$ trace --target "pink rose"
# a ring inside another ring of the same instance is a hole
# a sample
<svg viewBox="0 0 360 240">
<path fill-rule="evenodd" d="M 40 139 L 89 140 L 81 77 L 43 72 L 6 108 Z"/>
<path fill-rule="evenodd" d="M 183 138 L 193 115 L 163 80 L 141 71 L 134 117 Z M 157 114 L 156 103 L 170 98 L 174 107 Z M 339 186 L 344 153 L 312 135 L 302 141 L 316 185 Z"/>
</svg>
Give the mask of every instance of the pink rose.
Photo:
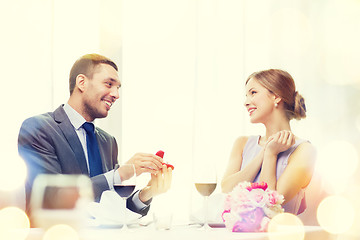
<svg viewBox="0 0 360 240">
<path fill-rule="evenodd" d="M 230 210 L 224 210 L 221 216 L 223 221 L 224 222 L 225 222 L 224 215 L 228 214 L 229 212 L 230 214 Z"/>
<path fill-rule="evenodd" d="M 254 189 L 261 189 L 265 191 L 268 187 L 267 183 L 265 182 L 257 183 L 256 181 L 255 183 L 251 183 L 251 186 L 246 188 L 246 189 L 250 191 Z"/>
<path fill-rule="evenodd" d="M 283 201 L 283 196 L 279 194 L 277 193 L 279 192 L 273 191 L 269 193 L 269 204 L 274 205 L 279 204 L 277 203 L 281 204 Z"/>
<path fill-rule="evenodd" d="M 274 191 L 269 189 L 266 182 L 257 183 L 241 182 L 228 194 L 225 200 L 224 209 L 222 216 L 223 221 L 228 229 L 234 232 L 257 232 L 266 231 L 270 219 L 279 213 L 284 212 L 284 210 L 281 205 L 284 200 L 284 196 Z"/>
<path fill-rule="evenodd" d="M 261 189 L 254 189 L 253 191 L 249 192 L 249 199 L 253 206 L 258 207 L 265 207 L 267 204 L 269 200 L 268 198 L 268 194 Z"/>
<path fill-rule="evenodd" d="M 275 192 L 271 192 L 269 195 L 269 202 L 271 205 L 275 205 L 277 201 L 277 195 L 276 197 L 277 193 Z"/>
<path fill-rule="evenodd" d="M 264 199 L 264 195 L 263 192 L 257 191 L 252 191 L 252 194 L 250 194 L 250 198 L 257 202 L 258 203 L 259 203 Z"/>
<path fill-rule="evenodd" d="M 224 203 L 224 209 L 227 210 L 231 209 L 231 207 L 232 197 L 229 195 L 227 195 L 227 196 Z"/>
</svg>

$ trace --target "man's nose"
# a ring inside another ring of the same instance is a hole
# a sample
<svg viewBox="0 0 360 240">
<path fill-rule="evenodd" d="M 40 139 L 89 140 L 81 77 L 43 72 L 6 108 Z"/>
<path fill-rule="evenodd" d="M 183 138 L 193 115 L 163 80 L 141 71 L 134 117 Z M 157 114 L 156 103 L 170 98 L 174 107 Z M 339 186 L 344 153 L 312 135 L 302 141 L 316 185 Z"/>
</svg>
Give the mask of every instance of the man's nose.
<svg viewBox="0 0 360 240">
<path fill-rule="evenodd" d="M 115 100 L 119 98 L 119 89 L 116 87 L 114 87 L 111 92 L 110 95 L 111 93 L 111 95 Z"/>
</svg>

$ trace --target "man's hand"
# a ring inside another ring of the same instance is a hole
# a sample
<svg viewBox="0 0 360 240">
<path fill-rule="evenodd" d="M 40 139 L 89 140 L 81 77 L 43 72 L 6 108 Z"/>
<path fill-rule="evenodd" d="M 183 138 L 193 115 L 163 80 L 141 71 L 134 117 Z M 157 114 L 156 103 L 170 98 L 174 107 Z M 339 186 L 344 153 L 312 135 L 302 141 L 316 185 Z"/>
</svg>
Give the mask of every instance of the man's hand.
<svg viewBox="0 0 360 240">
<path fill-rule="evenodd" d="M 146 187 L 140 191 L 139 195 L 140 201 L 145 202 L 149 200 L 153 197 L 160 194 L 164 193 L 170 189 L 172 178 L 172 168 L 165 165 L 163 165 L 162 170 L 156 174 L 151 174 L 151 179 Z"/>
<path fill-rule="evenodd" d="M 136 153 L 131 159 L 126 162 L 126 164 L 134 164 L 137 177 L 143 173 L 147 172 L 153 174 L 155 174 L 160 173 L 163 167 L 162 163 L 163 161 L 161 157 L 152 154 L 144 153 Z"/>
</svg>

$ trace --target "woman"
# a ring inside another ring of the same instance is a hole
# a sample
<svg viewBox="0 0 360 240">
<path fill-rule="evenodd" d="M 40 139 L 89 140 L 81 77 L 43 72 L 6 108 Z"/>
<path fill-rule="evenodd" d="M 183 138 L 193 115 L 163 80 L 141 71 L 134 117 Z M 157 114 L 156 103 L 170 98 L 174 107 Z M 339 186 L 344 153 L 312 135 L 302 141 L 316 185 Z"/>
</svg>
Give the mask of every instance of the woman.
<svg viewBox="0 0 360 240">
<path fill-rule="evenodd" d="M 264 136 L 239 137 L 234 143 L 230 158 L 222 183 L 222 191 L 226 193 L 231 191 L 238 183 L 243 181 L 256 182 L 266 182 L 269 188 L 277 191 L 284 196 L 285 200 L 283 206 L 286 212 L 298 214 L 304 211 L 306 207 L 304 193 L 306 187 L 309 183 L 313 175 L 315 156 L 315 150 L 311 143 L 297 137 L 291 132 L 290 119 L 300 119 L 306 117 L 306 110 L 304 99 L 295 89 L 295 84 L 293 79 L 290 74 L 285 71 L 277 69 L 271 69 L 251 74 L 247 80 L 245 85 L 246 97 L 245 106 L 249 114 L 251 123 L 260 123 L 264 124 L 266 131 Z"/>
</svg>

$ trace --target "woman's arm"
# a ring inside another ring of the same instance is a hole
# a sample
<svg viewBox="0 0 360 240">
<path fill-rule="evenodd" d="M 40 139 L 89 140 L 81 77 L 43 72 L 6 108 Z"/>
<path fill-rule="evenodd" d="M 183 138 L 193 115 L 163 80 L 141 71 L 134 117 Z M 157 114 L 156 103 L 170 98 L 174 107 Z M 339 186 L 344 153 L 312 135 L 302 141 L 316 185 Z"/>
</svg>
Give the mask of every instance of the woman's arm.
<svg viewBox="0 0 360 240">
<path fill-rule="evenodd" d="M 270 136 L 265 145 L 264 158 L 262 164 L 262 169 L 259 178 L 259 182 L 267 182 L 269 189 L 277 190 L 277 178 L 276 174 L 277 162 L 278 154 L 289 149 L 289 148 L 295 144 L 295 136 L 292 132 L 285 130 L 278 132 L 271 136 Z"/>
<path fill-rule="evenodd" d="M 270 138 L 265 147 L 265 150 L 263 163 L 259 181 L 267 182 L 270 189 L 277 190 L 280 194 L 284 195 L 285 203 L 292 199 L 300 190 L 308 185 L 312 177 L 316 155 L 314 147 L 311 144 L 307 142 L 300 144 L 290 156 L 288 160 L 288 164 L 283 173 L 277 181 L 276 176 L 276 169 L 277 155 L 282 152 L 290 148 L 295 142 L 295 137 L 290 131 L 281 131 Z"/>
<path fill-rule="evenodd" d="M 235 142 L 233 146 L 227 168 L 224 175 L 221 185 L 222 189 L 222 192 L 226 193 L 231 191 L 239 182 L 246 181 L 252 182 L 260 170 L 263 158 L 264 150 L 261 151 L 244 169 L 240 169 L 243 160 L 242 155 L 244 147 L 249 137 L 239 137 Z"/>
<path fill-rule="evenodd" d="M 314 171 L 316 155 L 316 151 L 313 145 L 308 142 L 306 142 L 299 145 L 296 149 L 290 156 L 288 160 L 288 164 L 282 175 L 280 177 L 277 182 L 277 191 L 283 195 L 285 199 L 285 203 L 292 199 L 301 189 L 305 187 L 309 184 L 312 177 Z"/>
</svg>

